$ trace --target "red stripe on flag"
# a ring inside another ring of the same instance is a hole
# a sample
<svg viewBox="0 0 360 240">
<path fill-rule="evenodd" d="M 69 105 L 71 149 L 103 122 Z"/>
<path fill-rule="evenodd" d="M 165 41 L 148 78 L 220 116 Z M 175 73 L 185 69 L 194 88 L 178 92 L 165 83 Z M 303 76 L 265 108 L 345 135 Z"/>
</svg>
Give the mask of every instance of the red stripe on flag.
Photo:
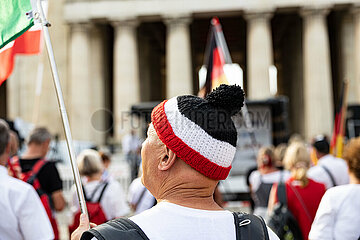
<svg viewBox="0 0 360 240">
<path fill-rule="evenodd" d="M 12 72 L 14 65 L 14 58 L 15 54 L 39 54 L 41 51 L 41 30 L 35 30 L 35 31 L 31 29 L 26 32 L 15 40 L 15 41 L 10 43 L 4 47 L 0 53 L 0 85 L 9 77 Z M 13 44 L 13 47 L 8 45 Z"/>
<path fill-rule="evenodd" d="M 223 67 L 225 63 L 222 51 L 220 48 L 221 47 L 217 47 L 213 49 L 213 58 L 212 75 L 212 80 L 219 78 L 220 76 L 224 74 Z M 211 86 L 214 87 L 218 87 L 216 86 Z"/>
<path fill-rule="evenodd" d="M 13 51 L 14 49 L 15 48 L 11 47 L 0 52 L 0 85 L 9 77 L 13 69 L 14 59 L 14 55 Z M 13 44 L 13 42 L 8 43 L 11 44 Z"/>
<path fill-rule="evenodd" d="M 39 30 L 35 31 L 28 31 L 15 40 L 15 46 L 14 44 L 15 52 L 15 53 L 24 54 L 39 54 L 40 52 L 40 46 L 41 32 L 42 31 Z"/>
</svg>

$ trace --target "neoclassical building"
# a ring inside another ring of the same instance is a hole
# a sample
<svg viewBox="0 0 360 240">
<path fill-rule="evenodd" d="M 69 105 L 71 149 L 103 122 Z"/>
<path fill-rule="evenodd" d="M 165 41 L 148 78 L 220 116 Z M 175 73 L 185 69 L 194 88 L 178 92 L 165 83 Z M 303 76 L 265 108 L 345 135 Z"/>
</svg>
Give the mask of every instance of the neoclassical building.
<svg viewBox="0 0 360 240">
<path fill-rule="evenodd" d="M 272 97 L 269 80 L 269 67 L 275 66 L 277 70 L 277 95 L 285 95 L 289 97 L 290 109 L 289 115 L 291 131 L 299 133 L 307 138 L 320 133 L 331 134 L 334 117 L 334 109 L 339 97 L 341 82 L 346 78 L 349 82 L 348 103 L 360 104 L 360 4 L 355 0 L 222 0 L 82 0 L 50 1 L 48 16 L 52 26 L 50 30 L 74 139 L 93 141 L 102 145 L 110 135 L 120 138 L 128 129 L 130 121 L 128 113 L 132 105 L 141 102 L 156 101 L 182 94 L 195 94 L 198 90 L 198 72 L 203 64 L 203 59 L 211 17 L 219 16 L 233 61 L 239 64 L 243 71 L 244 86 L 248 99 L 260 100 Z M 0 116 L 11 118 L 20 117 L 27 121 L 48 126 L 55 132 L 62 134 L 62 129 L 46 53 L 39 56 L 17 56 L 14 73 L 0 89 Z M 40 104 L 36 105 L 35 89 L 38 63 L 45 62 Z"/>
</svg>

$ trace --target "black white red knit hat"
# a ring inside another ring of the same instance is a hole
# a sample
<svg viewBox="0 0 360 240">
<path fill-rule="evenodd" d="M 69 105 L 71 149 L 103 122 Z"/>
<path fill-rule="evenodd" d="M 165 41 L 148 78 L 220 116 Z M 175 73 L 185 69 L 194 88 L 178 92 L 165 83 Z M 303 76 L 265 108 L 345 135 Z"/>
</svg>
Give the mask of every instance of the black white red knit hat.
<svg viewBox="0 0 360 240">
<path fill-rule="evenodd" d="M 244 101 L 244 93 L 240 86 L 222 84 L 203 99 L 192 95 L 188 95 L 178 96 L 162 102 L 153 109 L 151 117 L 153 125 L 160 140 L 180 158 L 199 172 L 208 177 L 213 179 L 220 180 L 226 179 L 231 168 L 231 164 L 235 154 L 236 148 L 237 133 L 231 117 L 240 111 Z"/>
</svg>

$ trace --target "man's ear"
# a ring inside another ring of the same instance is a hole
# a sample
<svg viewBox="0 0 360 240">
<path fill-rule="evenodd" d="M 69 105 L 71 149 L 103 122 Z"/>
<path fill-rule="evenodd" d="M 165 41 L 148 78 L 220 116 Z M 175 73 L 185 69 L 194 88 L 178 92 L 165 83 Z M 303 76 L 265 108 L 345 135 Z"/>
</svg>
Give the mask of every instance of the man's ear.
<svg viewBox="0 0 360 240">
<path fill-rule="evenodd" d="M 162 171 L 165 171 L 171 168 L 175 162 L 177 158 L 176 154 L 171 150 L 169 148 L 165 147 L 165 153 L 167 153 L 163 155 L 161 161 L 159 162 L 158 169 Z"/>
</svg>

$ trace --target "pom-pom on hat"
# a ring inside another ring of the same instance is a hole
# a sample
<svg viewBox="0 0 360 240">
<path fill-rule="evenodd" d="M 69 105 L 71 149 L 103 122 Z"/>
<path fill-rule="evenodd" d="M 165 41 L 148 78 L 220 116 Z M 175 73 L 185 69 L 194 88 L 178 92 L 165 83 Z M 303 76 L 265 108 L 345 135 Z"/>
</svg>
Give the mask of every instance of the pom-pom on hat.
<svg viewBox="0 0 360 240">
<path fill-rule="evenodd" d="M 162 102 L 153 109 L 151 116 L 153 125 L 160 140 L 180 158 L 196 170 L 206 176 L 213 179 L 220 180 L 226 179 L 231 168 L 231 164 L 235 154 L 236 148 L 237 133 L 231 117 L 240 111 L 244 101 L 244 93 L 240 86 L 234 85 L 226 85 L 222 84 L 203 99 L 192 95 L 188 95 L 178 96 Z"/>
</svg>

